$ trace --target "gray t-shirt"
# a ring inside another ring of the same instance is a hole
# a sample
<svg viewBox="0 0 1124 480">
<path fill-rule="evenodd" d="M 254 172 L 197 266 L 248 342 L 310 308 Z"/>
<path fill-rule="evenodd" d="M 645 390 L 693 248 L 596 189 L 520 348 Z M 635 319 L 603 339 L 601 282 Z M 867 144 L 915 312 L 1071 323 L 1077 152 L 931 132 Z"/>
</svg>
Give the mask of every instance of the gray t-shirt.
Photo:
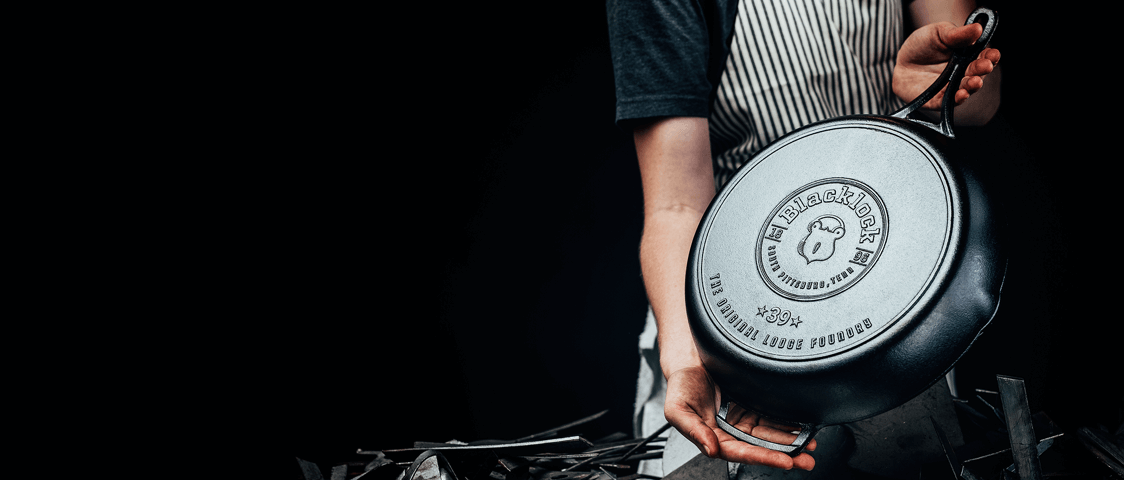
<svg viewBox="0 0 1124 480">
<path fill-rule="evenodd" d="M 845 115 L 891 113 L 903 104 L 891 90 L 892 68 L 904 37 L 901 0 L 847 1 L 795 0 L 664 0 L 660 1 L 614 0 L 608 1 L 609 24 L 617 97 L 616 123 L 626 129 L 639 119 L 669 116 L 709 117 L 716 181 L 720 186 L 760 148 L 804 125 Z"/>
</svg>

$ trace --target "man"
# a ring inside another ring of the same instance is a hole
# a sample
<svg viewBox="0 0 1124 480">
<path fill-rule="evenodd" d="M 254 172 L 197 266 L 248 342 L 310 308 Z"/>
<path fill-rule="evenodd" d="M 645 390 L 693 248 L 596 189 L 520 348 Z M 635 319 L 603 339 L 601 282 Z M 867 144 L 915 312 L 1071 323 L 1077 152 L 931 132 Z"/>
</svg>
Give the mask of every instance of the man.
<svg viewBox="0 0 1124 480">
<path fill-rule="evenodd" d="M 719 186 L 757 150 L 787 132 L 811 122 L 846 114 L 885 114 L 895 110 L 895 103 L 914 99 L 934 81 L 950 58 L 952 49 L 972 45 L 982 32 L 980 25 L 961 26 L 976 6 L 973 1 L 916 0 L 903 5 L 896 0 L 861 2 L 778 0 L 744 0 L 740 3 L 675 1 L 610 0 L 608 8 L 618 97 L 618 124 L 633 132 L 641 172 L 644 198 L 644 226 L 640 252 L 644 281 L 658 333 L 658 364 L 654 380 L 666 379 L 665 418 L 706 455 L 737 463 L 812 470 L 816 461 L 806 453 L 793 457 L 739 441 L 717 427 L 715 420 L 719 392 L 703 368 L 687 322 L 684 281 L 688 252 L 700 219 Z M 988 48 L 971 63 L 955 95 L 957 125 L 987 123 L 998 108 L 997 50 Z M 790 443 L 794 436 L 778 426 L 735 411 L 730 417 L 743 432 L 778 443 Z M 924 106 L 936 111 L 945 92 Z M 900 43 L 903 28 L 911 34 Z"/>
</svg>

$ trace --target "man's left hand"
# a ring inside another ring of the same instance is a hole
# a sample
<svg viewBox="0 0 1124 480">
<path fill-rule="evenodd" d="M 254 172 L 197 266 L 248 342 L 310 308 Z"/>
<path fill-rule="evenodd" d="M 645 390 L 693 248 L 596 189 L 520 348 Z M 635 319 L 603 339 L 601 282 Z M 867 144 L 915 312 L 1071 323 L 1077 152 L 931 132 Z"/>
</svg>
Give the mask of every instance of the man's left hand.
<svg viewBox="0 0 1124 480">
<path fill-rule="evenodd" d="M 946 21 L 927 25 L 916 30 L 907 38 L 898 54 L 897 61 L 893 75 L 893 90 L 898 97 L 908 102 L 917 97 L 934 82 L 951 58 L 954 49 L 971 46 L 982 34 L 983 28 L 980 24 L 974 23 L 958 27 Z M 969 65 L 954 97 L 955 104 L 960 105 L 983 87 L 986 76 L 993 71 L 1000 58 L 999 50 L 992 48 L 986 48 Z M 947 88 L 945 88 L 922 107 L 933 110 L 939 109 Z"/>
</svg>

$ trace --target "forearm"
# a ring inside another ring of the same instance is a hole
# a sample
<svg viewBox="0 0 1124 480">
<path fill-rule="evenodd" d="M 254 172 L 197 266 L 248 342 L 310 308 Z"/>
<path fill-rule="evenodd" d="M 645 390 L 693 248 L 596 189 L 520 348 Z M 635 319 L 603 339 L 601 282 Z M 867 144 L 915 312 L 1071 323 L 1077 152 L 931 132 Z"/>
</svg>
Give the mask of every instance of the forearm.
<svg viewBox="0 0 1124 480">
<path fill-rule="evenodd" d="M 640 252 L 641 266 L 648 298 L 657 320 L 661 367 L 665 377 L 681 368 L 701 365 L 687 321 L 685 299 L 685 274 L 688 255 L 694 233 L 703 211 L 685 206 L 646 214 Z"/>
<path fill-rule="evenodd" d="M 706 118 L 681 118 L 663 119 L 637 130 L 635 136 L 644 193 L 644 228 L 640 248 L 641 265 L 646 290 L 657 321 L 661 366 L 665 377 L 681 368 L 700 365 L 686 316 L 684 279 L 688 254 L 696 228 L 715 191 L 709 144 L 709 132 Z"/>
</svg>

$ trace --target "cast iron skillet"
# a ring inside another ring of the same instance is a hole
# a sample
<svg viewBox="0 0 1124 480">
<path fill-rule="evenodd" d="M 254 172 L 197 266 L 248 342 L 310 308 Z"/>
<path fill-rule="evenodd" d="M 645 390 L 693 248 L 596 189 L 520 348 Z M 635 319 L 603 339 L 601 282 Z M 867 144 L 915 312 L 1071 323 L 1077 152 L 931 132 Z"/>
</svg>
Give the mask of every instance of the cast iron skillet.
<svg viewBox="0 0 1124 480">
<path fill-rule="evenodd" d="M 820 427 L 860 420 L 900 406 L 939 380 L 969 347 L 996 312 L 1006 267 L 995 209 L 980 180 L 955 152 L 952 95 L 944 95 L 941 120 L 936 124 L 906 118 L 948 84 L 958 86 L 967 67 L 990 40 L 998 23 L 994 11 L 980 8 L 966 20 L 983 24 L 983 33 L 973 46 L 956 52 L 936 82 L 918 98 L 891 116 L 862 115 L 842 117 L 809 125 L 776 140 L 743 166 L 712 201 L 696 233 L 688 264 L 686 292 L 691 329 L 704 365 L 724 396 L 717 424 L 740 440 L 797 455 Z M 803 428 L 792 445 L 781 445 L 746 435 L 724 420 L 730 400 L 768 416 Z"/>
</svg>

